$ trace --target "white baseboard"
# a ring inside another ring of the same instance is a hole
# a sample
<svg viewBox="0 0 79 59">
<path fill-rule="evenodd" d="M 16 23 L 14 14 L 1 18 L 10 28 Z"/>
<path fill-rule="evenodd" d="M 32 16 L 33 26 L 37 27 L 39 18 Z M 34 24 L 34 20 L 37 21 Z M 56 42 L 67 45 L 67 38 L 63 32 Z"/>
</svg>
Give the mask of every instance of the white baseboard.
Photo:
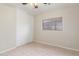
<svg viewBox="0 0 79 59">
<path fill-rule="evenodd" d="M 61 48 L 64 48 L 64 49 L 69 49 L 69 50 L 78 51 L 79 52 L 79 50 L 76 49 L 68 48 L 68 47 L 59 46 L 59 45 L 53 45 L 52 43 L 46 42 L 45 41 L 38 41 L 38 40 L 34 40 L 33 42 L 42 43 L 42 44 L 47 44 L 47 45 L 56 46 Z M 13 47 L 13 48 L 7 49 L 0 52 L 0 54 L 4 53 L 14 49 L 20 46 Z M 29 43 L 25 43 L 28 44 L 32 42 L 29 42 Z M 21 45 L 20 45 L 21 46 Z"/>
<path fill-rule="evenodd" d="M 34 40 L 34 42 L 45 44 L 58 47 L 66 49 L 75 51 L 79 52 L 79 50 L 78 49 L 68 48 L 70 47 L 65 47 L 58 45 L 53 45 L 52 43 L 44 41 Z"/>
<path fill-rule="evenodd" d="M 16 48 L 17 47 L 12 47 L 14 48 L 11 48 L 1 51 L 0 54 L 7 52 Z"/>
<path fill-rule="evenodd" d="M 10 51 L 14 49 L 23 45 L 31 43 L 32 42 L 27 42 L 29 43 L 26 43 L 19 45 L 16 46 L 8 49 L 6 49 L 0 52 L 0 54 Z"/>
</svg>

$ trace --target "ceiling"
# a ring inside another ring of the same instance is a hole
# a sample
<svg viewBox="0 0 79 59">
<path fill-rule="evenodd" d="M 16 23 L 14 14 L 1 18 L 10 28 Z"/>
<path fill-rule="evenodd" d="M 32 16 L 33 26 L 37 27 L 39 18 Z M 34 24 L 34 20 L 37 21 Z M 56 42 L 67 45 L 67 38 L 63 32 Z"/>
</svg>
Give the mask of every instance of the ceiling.
<svg viewBox="0 0 79 59">
<path fill-rule="evenodd" d="M 29 14 L 33 15 L 37 15 L 41 13 L 48 12 L 46 11 L 51 11 L 52 9 L 64 7 L 76 5 L 79 5 L 78 3 L 51 3 L 51 5 L 45 5 L 42 3 L 38 3 L 38 8 L 37 9 L 33 8 L 33 7 L 30 3 L 26 5 L 22 5 L 21 3 L 10 3 L 10 5 L 13 5 L 17 7 L 22 8 L 28 12 Z"/>
</svg>

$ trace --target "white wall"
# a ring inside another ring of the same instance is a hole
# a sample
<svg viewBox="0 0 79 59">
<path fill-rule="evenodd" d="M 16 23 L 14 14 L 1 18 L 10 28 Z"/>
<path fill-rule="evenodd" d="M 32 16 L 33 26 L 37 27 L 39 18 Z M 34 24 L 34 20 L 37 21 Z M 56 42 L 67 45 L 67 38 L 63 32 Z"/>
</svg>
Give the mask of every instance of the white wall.
<svg viewBox="0 0 79 59">
<path fill-rule="evenodd" d="M 17 8 L 17 7 L 5 4 L 0 4 L 0 53 L 2 53 L 9 50 L 21 45 L 31 42 L 32 42 L 33 38 L 33 16 L 30 15 L 25 12 L 26 11 L 20 8 Z"/>
<path fill-rule="evenodd" d="M 46 13 L 45 13 L 35 16 L 35 41 L 49 43 L 52 45 L 60 46 L 74 49 L 79 50 L 79 45 L 78 47 L 79 43 L 79 6 L 70 6 L 68 7 L 64 7 L 59 9 L 55 9 Z M 45 19 L 56 17 L 61 17 L 62 15 L 63 19 L 63 23 L 64 21 L 63 27 L 64 25 L 63 31 L 58 31 L 50 30 L 52 31 L 48 30 L 42 30 L 42 20 Z"/>
<path fill-rule="evenodd" d="M 33 16 L 30 15 L 26 13 L 26 11 L 20 8 L 16 8 L 17 12 L 16 10 L 17 21 L 16 30 L 17 28 L 16 33 L 17 35 L 16 40 L 16 44 L 17 46 L 27 43 L 32 42 L 33 38 Z"/>
<path fill-rule="evenodd" d="M 13 7 L 5 5 L 0 4 L 0 51 L 2 51 L 6 49 L 12 48 L 12 47 L 16 46 L 16 13 L 15 13 L 16 11 L 17 10 Z"/>
</svg>

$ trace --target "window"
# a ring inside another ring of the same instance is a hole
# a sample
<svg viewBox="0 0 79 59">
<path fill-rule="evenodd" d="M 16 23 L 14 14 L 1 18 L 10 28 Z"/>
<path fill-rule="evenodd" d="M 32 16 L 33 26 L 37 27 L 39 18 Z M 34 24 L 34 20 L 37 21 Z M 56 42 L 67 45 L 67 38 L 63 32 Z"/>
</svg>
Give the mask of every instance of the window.
<svg viewBox="0 0 79 59">
<path fill-rule="evenodd" d="M 43 30 L 56 30 L 60 31 L 64 29 L 63 28 L 62 17 L 55 17 L 57 18 L 47 19 L 43 20 L 42 23 Z"/>
</svg>

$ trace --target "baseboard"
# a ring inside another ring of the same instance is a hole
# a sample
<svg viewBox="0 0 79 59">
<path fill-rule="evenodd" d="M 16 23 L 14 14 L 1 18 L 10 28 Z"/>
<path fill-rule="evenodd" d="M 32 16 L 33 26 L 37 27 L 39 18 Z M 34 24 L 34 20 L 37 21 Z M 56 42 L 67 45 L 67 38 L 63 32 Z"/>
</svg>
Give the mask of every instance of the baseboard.
<svg viewBox="0 0 79 59">
<path fill-rule="evenodd" d="M 24 43 L 20 45 L 17 45 L 17 47 L 18 47 L 28 44 L 30 44 L 34 41 L 29 41 L 31 42 Z"/>
<path fill-rule="evenodd" d="M 23 45 L 31 43 L 32 42 L 27 42 L 29 43 L 25 43 L 21 45 L 18 45 L 14 47 L 7 49 L 4 50 L 0 52 L 0 54 L 10 51 L 14 49 Z"/>
<path fill-rule="evenodd" d="M 57 45 L 54 45 L 51 43 L 43 41 L 42 41 L 35 40 L 31 42 L 35 42 L 45 44 L 53 46 L 55 46 L 66 49 L 70 50 L 77 51 L 79 52 L 79 50 L 70 48 Z M 16 48 L 20 46 L 17 46 L 12 48 L 11 48 L 1 51 L 0 54 L 7 52 Z M 31 43 L 30 41 L 29 43 L 25 43 L 27 44 Z M 23 45 L 19 45 L 21 46 Z"/>
<path fill-rule="evenodd" d="M 43 41 L 34 40 L 34 42 L 45 44 L 58 47 L 66 49 L 75 51 L 79 52 L 79 50 L 77 49 L 70 48 L 68 47 L 64 47 L 59 45 L 55 45 L 49 42 Z"/>
<path fill-rule="evenodd" d="M 8 49 L 7 49 L 0 52 L 0 54 L 7 52 L 16 48 L 17 47 L 13 47 Z"/>
</svg>

